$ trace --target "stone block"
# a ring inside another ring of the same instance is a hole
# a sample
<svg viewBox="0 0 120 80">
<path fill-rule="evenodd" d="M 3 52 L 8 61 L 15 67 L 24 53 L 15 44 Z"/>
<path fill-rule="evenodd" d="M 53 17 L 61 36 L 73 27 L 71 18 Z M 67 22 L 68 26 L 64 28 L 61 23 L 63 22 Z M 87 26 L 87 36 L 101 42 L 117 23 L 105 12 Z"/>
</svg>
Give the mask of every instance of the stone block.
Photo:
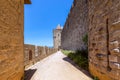
<svg viewBox="0 0 120 80">
<path fill-rule="evenodd" d="M 109 32 L 113 32 L 119 30 L 120 30 L 120 26 L 119 28 L 120 24 L 120 21 L 117 21 L 113 23 L 109 30 L 111 31 Z M 120 34 L 120 33 L 119 32 L 119 34 Z"/>
<path fill-rule="evenodd" d="M 99 61 L 107 61 L 107 55 L 106 54 L 98 53 L 97 52 L 96 57 Z"/>
<path fill-rule="evenodd" d="M 112 62 L 116 62 L 120 63 L 120 57 L 115 55 L 109 55 L 109 61 Z"/>
<path fill-rule="evenodd" d="M 110 49 L 111 56 L 112 55 L 120 56 L 120 51 L 119 46 L 118 48 Z"/>
<path fill-rule="evenodd" d="M 108 73 L 109 77 L 113 80 L 120 80 L 120 70 L 117 70 L 113 69 L 109 72 Z"/>
<path fill-rule="evenodd" d="M 97 76 L 100 80 L 113 80 L 111 79 L 110 78 L 106 73 L 105 75 L 106 71 L 105 69 L 105 73 L 99 71 L 102 69 L 99 67 L 97 67 L 93 64 L 89 63 L 89 68 L 90 72 L 93 76 Z M 103 68 L 103 70 L 104 70 L 104 69 Z"/>
<path fill-rule="evenodd" d="M 110 49 L 118 48 L 119 46 L 119 42 L 117 41 L 110 41 L 112 42 L 108 42 L 110 43 L 109 46 Z"/>
<path fill-rule="evenodd" d="M 109 64 L 110 68 L 115 69 L 119 69 L 120 71 L 120 63 L 114 62 L 109 62 Z"/>
</svg>

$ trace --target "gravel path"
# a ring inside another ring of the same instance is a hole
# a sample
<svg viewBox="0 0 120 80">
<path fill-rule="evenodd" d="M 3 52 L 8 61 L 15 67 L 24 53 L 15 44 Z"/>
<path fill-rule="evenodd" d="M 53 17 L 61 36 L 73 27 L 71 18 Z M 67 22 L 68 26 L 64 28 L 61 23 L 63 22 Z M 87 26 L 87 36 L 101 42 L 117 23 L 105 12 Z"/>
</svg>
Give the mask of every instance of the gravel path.
<svg viewBox="0 0 120 80">
<path fill-rule="evenodd" d="M 70 60 L 63 54 L 59 51 L 58 52 L 46 58 L 32 66 L 27 69 L 27 74 L 26 78 L 27 76 L 26 80 L 92 80 L 91 78 L 87 76 L 81 71 L 75 67 L 69 62 Z"/>
</svg>

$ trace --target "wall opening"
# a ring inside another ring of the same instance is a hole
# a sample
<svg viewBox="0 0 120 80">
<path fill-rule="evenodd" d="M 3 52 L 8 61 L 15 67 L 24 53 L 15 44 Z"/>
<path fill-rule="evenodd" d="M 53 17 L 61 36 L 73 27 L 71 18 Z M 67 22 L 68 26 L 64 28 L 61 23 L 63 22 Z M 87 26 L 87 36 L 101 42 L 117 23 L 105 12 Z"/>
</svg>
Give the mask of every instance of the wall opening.
<svg viewBox="0 0 120 80">
<path fill-rule="evenodd" d="M 30 50 L 29 53 L 29 60 L 32 60 L 32 50 Z"/>
<path fill-rule="evenodd" d="M 107 17 L 106 22 L 106 29 L 107 41 L 107 66 L 108 64 L 107 69 L 109 71 L 111 71 L 111 69 L 109 65 L 109 57 L 110 53 L 109 48 L 109 21 L 108 23 L 109 19 Z"/>
</svg>

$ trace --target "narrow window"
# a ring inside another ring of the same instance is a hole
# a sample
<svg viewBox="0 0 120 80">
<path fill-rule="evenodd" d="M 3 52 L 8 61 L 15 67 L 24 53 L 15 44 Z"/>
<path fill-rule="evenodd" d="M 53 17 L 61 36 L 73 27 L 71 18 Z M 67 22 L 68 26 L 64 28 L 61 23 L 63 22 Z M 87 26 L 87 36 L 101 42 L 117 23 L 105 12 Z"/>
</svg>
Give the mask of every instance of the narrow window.
<svg viewBox="0 0 120 80">
<path fill-rule="evenodd" d="M 107 61 L 108 65 L 107 70 L 110 71 L 111 71 L 111 69 L 109 63 L 109 57 L 110 53 L 109 48 L 109 24 L 108 26 L 109 23 L 107 18 L 106 21 L 106 28 L 107 40 Z"/>
<path fill-rule="evenodd" d="M 32 60 L 32 50 L 30 50 L 29 53 L 29 60 Z"/>
</svg>

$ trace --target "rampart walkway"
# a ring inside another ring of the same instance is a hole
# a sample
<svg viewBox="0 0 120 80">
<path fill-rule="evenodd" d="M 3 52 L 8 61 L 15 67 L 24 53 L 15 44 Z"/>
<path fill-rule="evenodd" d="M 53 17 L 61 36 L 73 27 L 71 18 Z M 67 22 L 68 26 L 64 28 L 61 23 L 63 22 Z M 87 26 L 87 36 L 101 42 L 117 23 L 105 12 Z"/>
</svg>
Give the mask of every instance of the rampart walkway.
<svg viewBox="0 0 120 80">
<path fill-rule="evenodd" d="M 92 80 L 91 78 L 87 76 L 81 71 L 72 65 L 70 59 L 68 59 L 64 54 L 63 55 L 60 51 L 46 58 L 41 61 L 30 67 L 26 70 L 27 75 L 24 77 L 28 78 L 25 80 Z"/>
</svg>

